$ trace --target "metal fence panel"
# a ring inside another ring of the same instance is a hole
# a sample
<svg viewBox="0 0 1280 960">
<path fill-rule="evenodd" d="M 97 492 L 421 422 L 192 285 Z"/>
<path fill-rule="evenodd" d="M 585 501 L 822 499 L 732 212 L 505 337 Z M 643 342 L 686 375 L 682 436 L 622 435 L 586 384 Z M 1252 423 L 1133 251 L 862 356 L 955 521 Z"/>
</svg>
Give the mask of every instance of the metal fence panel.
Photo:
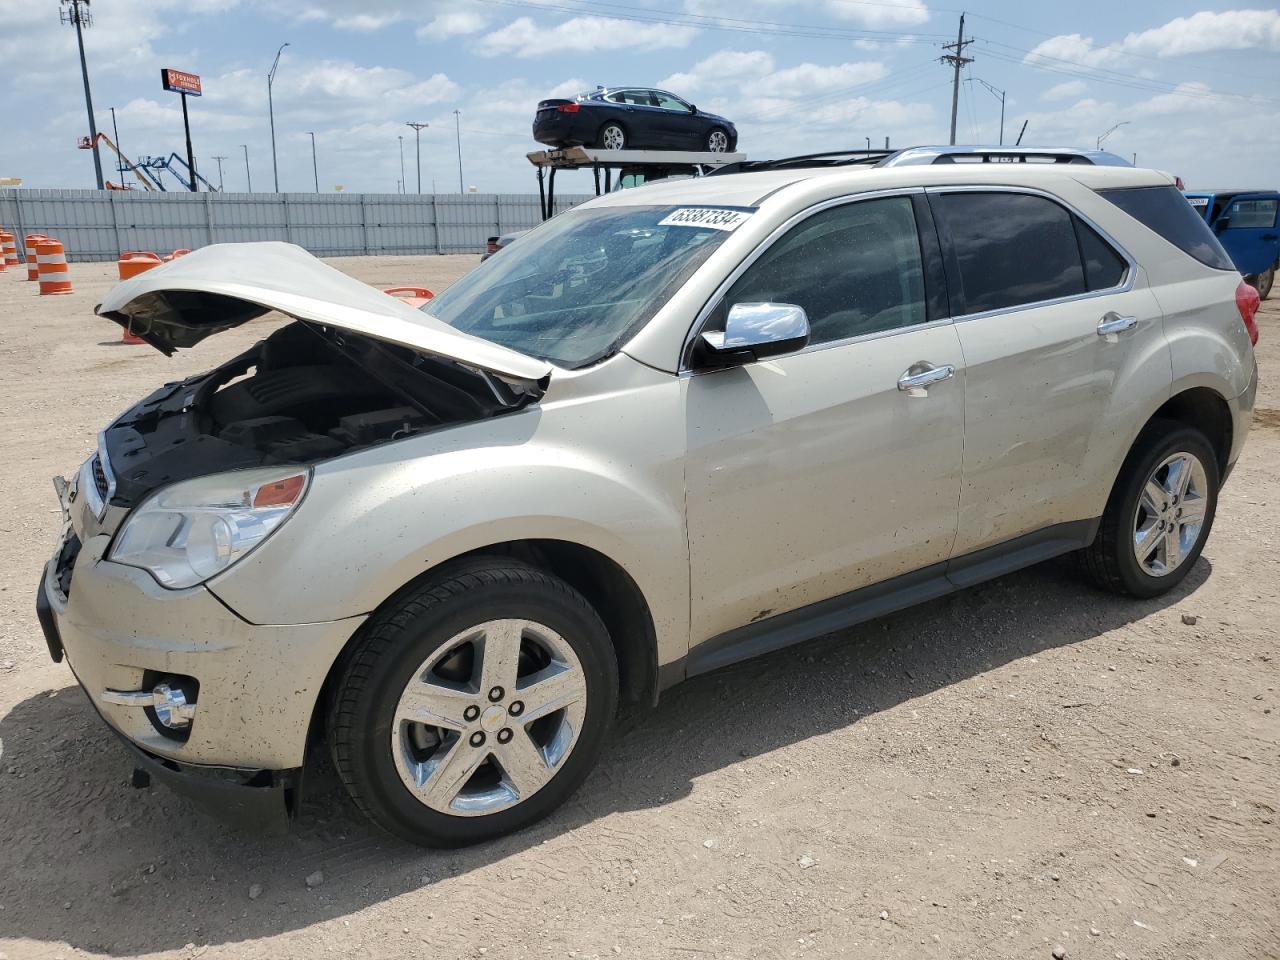
<svg viewBox="0 0 1280 960">
<path fill-rule="evenodd" d="M 89 261 L 114 260 L 127 250 L 151 250 L 162 254 L 181 248 L 195 249 L 211 243 L 277 240 L 295 243 L 320 256 L 481 252 L 488 237 L 534 226 L 541 220 L 537 195 L 483 194 L 462 195 L 211 193 L 143 193 L 79 190 L 0 188 L 0 227 L 21 236 L 41 232 L 62 241 L 71 260 Z M 556 197 L 556 212 L 562 212 L 590 198 L 581 194 Z"/>
</svg>

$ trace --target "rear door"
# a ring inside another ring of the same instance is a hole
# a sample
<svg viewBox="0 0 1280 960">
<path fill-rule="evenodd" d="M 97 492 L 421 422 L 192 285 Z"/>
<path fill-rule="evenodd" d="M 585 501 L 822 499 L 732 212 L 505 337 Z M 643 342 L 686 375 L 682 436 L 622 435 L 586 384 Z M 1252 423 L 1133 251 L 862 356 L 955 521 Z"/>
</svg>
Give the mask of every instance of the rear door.
<svg viewBox="0 0 1280 960">
<path fill-rule="evenodd" d="M 966 188 L 929 191 L 947 257 L 950 286 L 960 302 L 956 326 L 967 366 L 964 464 L 956 557 L 1055 526 L 1100 516 L 1099 490 L 1108 490 L 1133 434 L 1133 410 L 1150 410 L 1151 394 L 1168 394 L 1171 377 L 1160 308 L 1130 259 L 1101 231 L 1052 197 L 1031 191 Z"/>
<path fill-rule="evenodd" d="M 1254 276 L 1272 267 L 1280 256 L 1280 233 L 1277 229 L 1278 196 L 1273 194 L 1247 194 L 1235 197 L 1219 217 L 1218 224 L 1226 224 L 1219 229 L 1219 238 L 1239 271 L 1246 276 Z"/>
</svg>

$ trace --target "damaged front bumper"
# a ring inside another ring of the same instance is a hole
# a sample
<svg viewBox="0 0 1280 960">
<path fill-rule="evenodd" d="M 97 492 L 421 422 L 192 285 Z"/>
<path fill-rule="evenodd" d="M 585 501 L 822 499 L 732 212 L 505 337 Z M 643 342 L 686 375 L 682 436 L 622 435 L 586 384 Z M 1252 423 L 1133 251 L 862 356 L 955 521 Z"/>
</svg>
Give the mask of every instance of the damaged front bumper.
<svg viewBox="0 0 1280 960">
<path fill-rule="evenodd" d="M 102 559 L 111 537 L 91 534 L 78 549 L 67 549 L 79 537 L 68 524 L 58 549 L 44 570 L 37 596 L 37 612 L 53 660 L 64 657 L 102 720 L 128 744 L 139 769 L 224 820 L 259 829 L 283 829 L 295 807 L 313 714 L 328 670 L 364 617 L 333 622 L 272 626 L 251 624 L 241 619 L 204 586 L 181 590 L 163 589 L 146 572 Z M 120 692 L 142 692 L 175 677 L 192 684 L 194 709 L 185 726 L 167 728 L 143 696 L 132 702 Z"/>
</svg>

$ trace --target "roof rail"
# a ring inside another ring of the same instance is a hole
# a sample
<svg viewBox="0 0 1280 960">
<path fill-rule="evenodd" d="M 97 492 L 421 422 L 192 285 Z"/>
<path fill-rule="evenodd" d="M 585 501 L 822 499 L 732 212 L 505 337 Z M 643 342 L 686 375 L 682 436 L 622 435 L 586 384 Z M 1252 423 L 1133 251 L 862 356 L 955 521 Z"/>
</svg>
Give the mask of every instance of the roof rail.
<svg viewBox="0 0 1280 960">
<path fill-rule="evenodd" d="M 894 150 L 870 149 L 855 149 L 811 154 L 767 160 L 756 160 L 726 165 L 713 173 L 724 174 L 798 168 L 826 168 L 859 165 L 881 167 L 966 163 L 1057 163 L 1108 166 L 1131 166 L 1124 158 L 1105 151 L 1072 148 L 1005 146 L 917 146 Z"/>
<path fill-rule="evenodd" d="M 1129 162 L 1115 154 L 1099 150 L 1087 150 L 1065 147 L 1035 147 L 991 145 L 918 146 L 903 149 L 881 162 L 880 166 L 926 165 L 960 163 L 1059 163 L 1107 166 L 1132 166 Z"/>
</svg>

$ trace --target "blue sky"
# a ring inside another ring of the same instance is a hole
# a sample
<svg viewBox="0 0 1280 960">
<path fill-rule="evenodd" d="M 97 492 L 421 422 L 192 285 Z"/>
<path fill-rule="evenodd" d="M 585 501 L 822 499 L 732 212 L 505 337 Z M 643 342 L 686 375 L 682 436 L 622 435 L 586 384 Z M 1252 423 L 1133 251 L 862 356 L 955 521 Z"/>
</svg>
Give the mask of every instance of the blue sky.
<svg viewBox="0 0 1280 960">
<path fill-rule="evenodd" d="M 287 41 L 274 88 L 280 188 L 313 190 L 309 131 L 316 132 L 321 190 L 395 192 L 400 174 L 399 135 L 404 137 L 409 190 L 415 189 L 413 132 L 404 121 L 422 121 L 423 189 L 458 190 L 454 110 L 460 111 L 464 185 L 486 192 L 532 192 L 530 121 L 536 100 L 605 84 L 661 85 L 739 123 L 740 148 L 755 158 L 884 143 L 946 143 L 950 106 L 949 70 L 935 60 L 956 30 L 960 8 L 915 0 L 657 0 L 627 4 L 617 0 L 420 0 L 93 0 L 86 42 L 99 128 L 109 133 L 114 105 L 123 147 L 130 155 L 184 152 L 178 96 L 160 90 L 159 68 L 172 66 L 202 75 L 206 96 L 191 103 L 194 144 L 201 171 L 217 182 L 216 154 L 224 155 L 223 176 L 228 191 L 246 187 L 242 143 L 248 147 L 254 190 L 270 189 L 272 177 L 265 76 L 278 45 Z M 1280 141 L 1280 12 L 1187 2 L 987 2 L 966 8 L 972 55 L 960 101 L 959 140 L 996 141 L 1000 103 L 977 80 L 1007 91 L 1005 134 L 1010 141 L 1027 120 L 1026 143 L 1088 146 L 1116 123 L 1106 148 L 1182 175 L 1190 185 L 1280 185 L 1276 159 Z M 0 5 L 0 64 L 4 64 L 5 94 L 0 100 L 0 176 L 20 176 L 27 187 L 93 186 L 92 158 L 74 145 L 88 131 L 72 28 L 60 24 L 54 0 L 5 0 Z M 588 190 L 587 174 L 560 188 Z"/>
</svg>

